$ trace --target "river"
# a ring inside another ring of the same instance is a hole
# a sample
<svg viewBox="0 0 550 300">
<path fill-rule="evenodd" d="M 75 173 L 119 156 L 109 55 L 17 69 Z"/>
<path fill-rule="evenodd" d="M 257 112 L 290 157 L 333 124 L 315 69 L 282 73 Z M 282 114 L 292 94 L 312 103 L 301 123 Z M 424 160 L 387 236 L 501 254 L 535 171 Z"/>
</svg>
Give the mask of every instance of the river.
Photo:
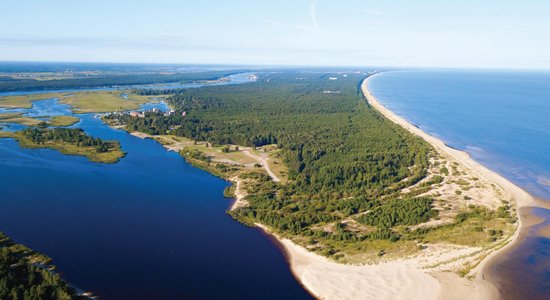
<svg viewBox="0 0 550 300">
<path fill-rule="evenodd" d="M 222 191 L 229 183 L 189 165 L 176 153 L 167 151 L 159 144 L 151 140 L 137 138 L 123 131 L 110 128 L 92 114 L 80 114 L 81 121 L 74 125 L 92 136 L 119 141 L 127 156 L 115 164 L 92 163 L 83 157 L 64 155 L 51 149 L 22 149 L 13 139 L 0 139 L 0 229 L 16 241 L 53 258 L 58 270 L 67 281 L 82 289 L 91 291 L 102 299 L 312 299 L 294 278 L 282 251 L 276 242 L 255 228 L 249 228 L 233 220 L 226 212 L 232 201 L 222 197 Z M 34 109 L 35 115 L 42 115 L 39 108 L 44 107 L 54 114 L 62 110 L 67 114 L 66 107 L 53 100 L 34 101 L 34 108 L 23 112 L 29 113 Z"/>
</svg>

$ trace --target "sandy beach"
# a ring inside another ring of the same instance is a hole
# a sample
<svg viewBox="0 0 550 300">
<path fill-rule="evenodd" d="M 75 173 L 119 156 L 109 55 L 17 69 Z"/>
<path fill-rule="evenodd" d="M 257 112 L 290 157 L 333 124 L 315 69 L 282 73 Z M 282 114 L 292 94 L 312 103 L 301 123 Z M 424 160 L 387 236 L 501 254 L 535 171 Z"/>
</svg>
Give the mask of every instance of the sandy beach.
<svg viewBox="0 0 550 300">
<path fill-rule="evenodd" d="M 458 163 L 472 175 L 477 176 L 500 187 L 516 204 L 516 212 L 519 218 L 518 226 L 513 235 L 506 240 L 502 246 L 483 253 L 481 262 L 469 272 L 470 280 L 448 271 L 454 265 L 460 264 L 477 255 L 472 249 L 462 248 L 436 248 L 416 257 L 391 261 L 370 265 L 350 265 L 340 264 L 311 252 L 287 239 L 281 238 L 271 232 L 264 225 L 256 225 L 279 240 L 286 252 L 290 266 L 295 276 L 310 293 L 320 299 L 499 299 L 499 291 L 485 279 L 485 271 L 489 263 L 498 255 L 510 248 L 518 239 L 523 223 L 519 212 L 521 208 L 535 205 L 535 199 L 525 191 L 508 180 L 471 159 L 467 153 L 449 147 L 442 141 L 424 132 L 389 110 L 379 102 L 368 89 L 368 79 L 362 83 L 362 90 L 369 104 L 390 120 L 430 143 L 439 153 Z M 438 267 L 426 267 L 438 263 Z"/>
</svg>

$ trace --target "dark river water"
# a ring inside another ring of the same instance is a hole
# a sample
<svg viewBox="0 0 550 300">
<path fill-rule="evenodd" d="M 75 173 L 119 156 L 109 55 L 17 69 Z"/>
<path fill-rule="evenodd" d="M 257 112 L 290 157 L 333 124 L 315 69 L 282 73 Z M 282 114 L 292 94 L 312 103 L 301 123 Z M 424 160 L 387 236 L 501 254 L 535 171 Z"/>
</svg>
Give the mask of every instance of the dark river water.
<svg viewBox="0 0 550 300">
<path fill-rule="evenodd" d="M 225 213 L 232 201 L 222 197 L 222 191 L 229 183 L 188 165 L 177 153 L 169 152 L 153 140 L 144 140 L 106 126 L 92 115 L 79 115 L 82 119 L 75 126 L 96 137 L 120 141 L 127 156 L 115 164 L 93 163 L 82 157 L 64 155 L 49 149 L 21 149 L 13 139 L 0 139 L 0 229 L 16 241 L 51 256 L 63 277 L 79 288 L 92 291 L 103 299 L 311 299 L 310 295 L 300 286 L 291 273 L 283 253 L 277 244 L 259 230 L 241 225 Z M 37 107 L 44 103 L 36 102 Z"/>
</svg>

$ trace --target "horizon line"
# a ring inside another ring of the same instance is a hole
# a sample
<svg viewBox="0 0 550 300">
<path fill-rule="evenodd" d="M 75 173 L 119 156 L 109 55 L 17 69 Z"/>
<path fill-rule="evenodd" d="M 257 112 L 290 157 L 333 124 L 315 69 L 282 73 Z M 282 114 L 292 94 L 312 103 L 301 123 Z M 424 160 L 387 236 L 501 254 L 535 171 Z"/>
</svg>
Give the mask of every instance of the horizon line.
<svg viewBox="0 0 550 300">
<path fill-rule="evenodd" d="M 550 71 L 550 67 L 487 67 L 481 66 L 477 67 L 465 66 L 448 66 L 426 65 L 411 66 L 389 65 L 333 65 L 311 64 L 271 64 L 237 63 L 193 63 L 171 62 L 129 62 L 99 61 L 49 60 L 0 60 L 0 64 L 19 63 L 49 63 L 54 64 L 58 63 L 71 64 L 94 64 L 117 65 L 154 65 L 177 66 L 204 66 L 235 67 L 280 68 L 361 68 L 401 69 L 401 70 L 424 69 L 447 70 L 491 70 L 530 71 Z"/>
</svg>

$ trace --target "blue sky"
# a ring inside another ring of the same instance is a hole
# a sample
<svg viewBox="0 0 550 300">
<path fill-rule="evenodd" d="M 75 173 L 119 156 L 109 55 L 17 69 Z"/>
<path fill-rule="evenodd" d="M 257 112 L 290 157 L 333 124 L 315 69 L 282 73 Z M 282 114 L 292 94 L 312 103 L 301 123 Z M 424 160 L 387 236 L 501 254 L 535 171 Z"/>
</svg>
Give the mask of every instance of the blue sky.
<svg viewBox="0 0 550 300">
<path fill-rule="evenodd" d="M 500 68 L 550 68 L 550 1 L 464 0 L 443 1 L 401 0 L 372 1 L 346 0 L 219 1 L 209 0 L 196 1 L 154 0 L 112 1 L 100 0 L 1 0 L 0 5 L 0 60 L 189 63 L 293 65 L 418 66 Z"/>
</svg>

